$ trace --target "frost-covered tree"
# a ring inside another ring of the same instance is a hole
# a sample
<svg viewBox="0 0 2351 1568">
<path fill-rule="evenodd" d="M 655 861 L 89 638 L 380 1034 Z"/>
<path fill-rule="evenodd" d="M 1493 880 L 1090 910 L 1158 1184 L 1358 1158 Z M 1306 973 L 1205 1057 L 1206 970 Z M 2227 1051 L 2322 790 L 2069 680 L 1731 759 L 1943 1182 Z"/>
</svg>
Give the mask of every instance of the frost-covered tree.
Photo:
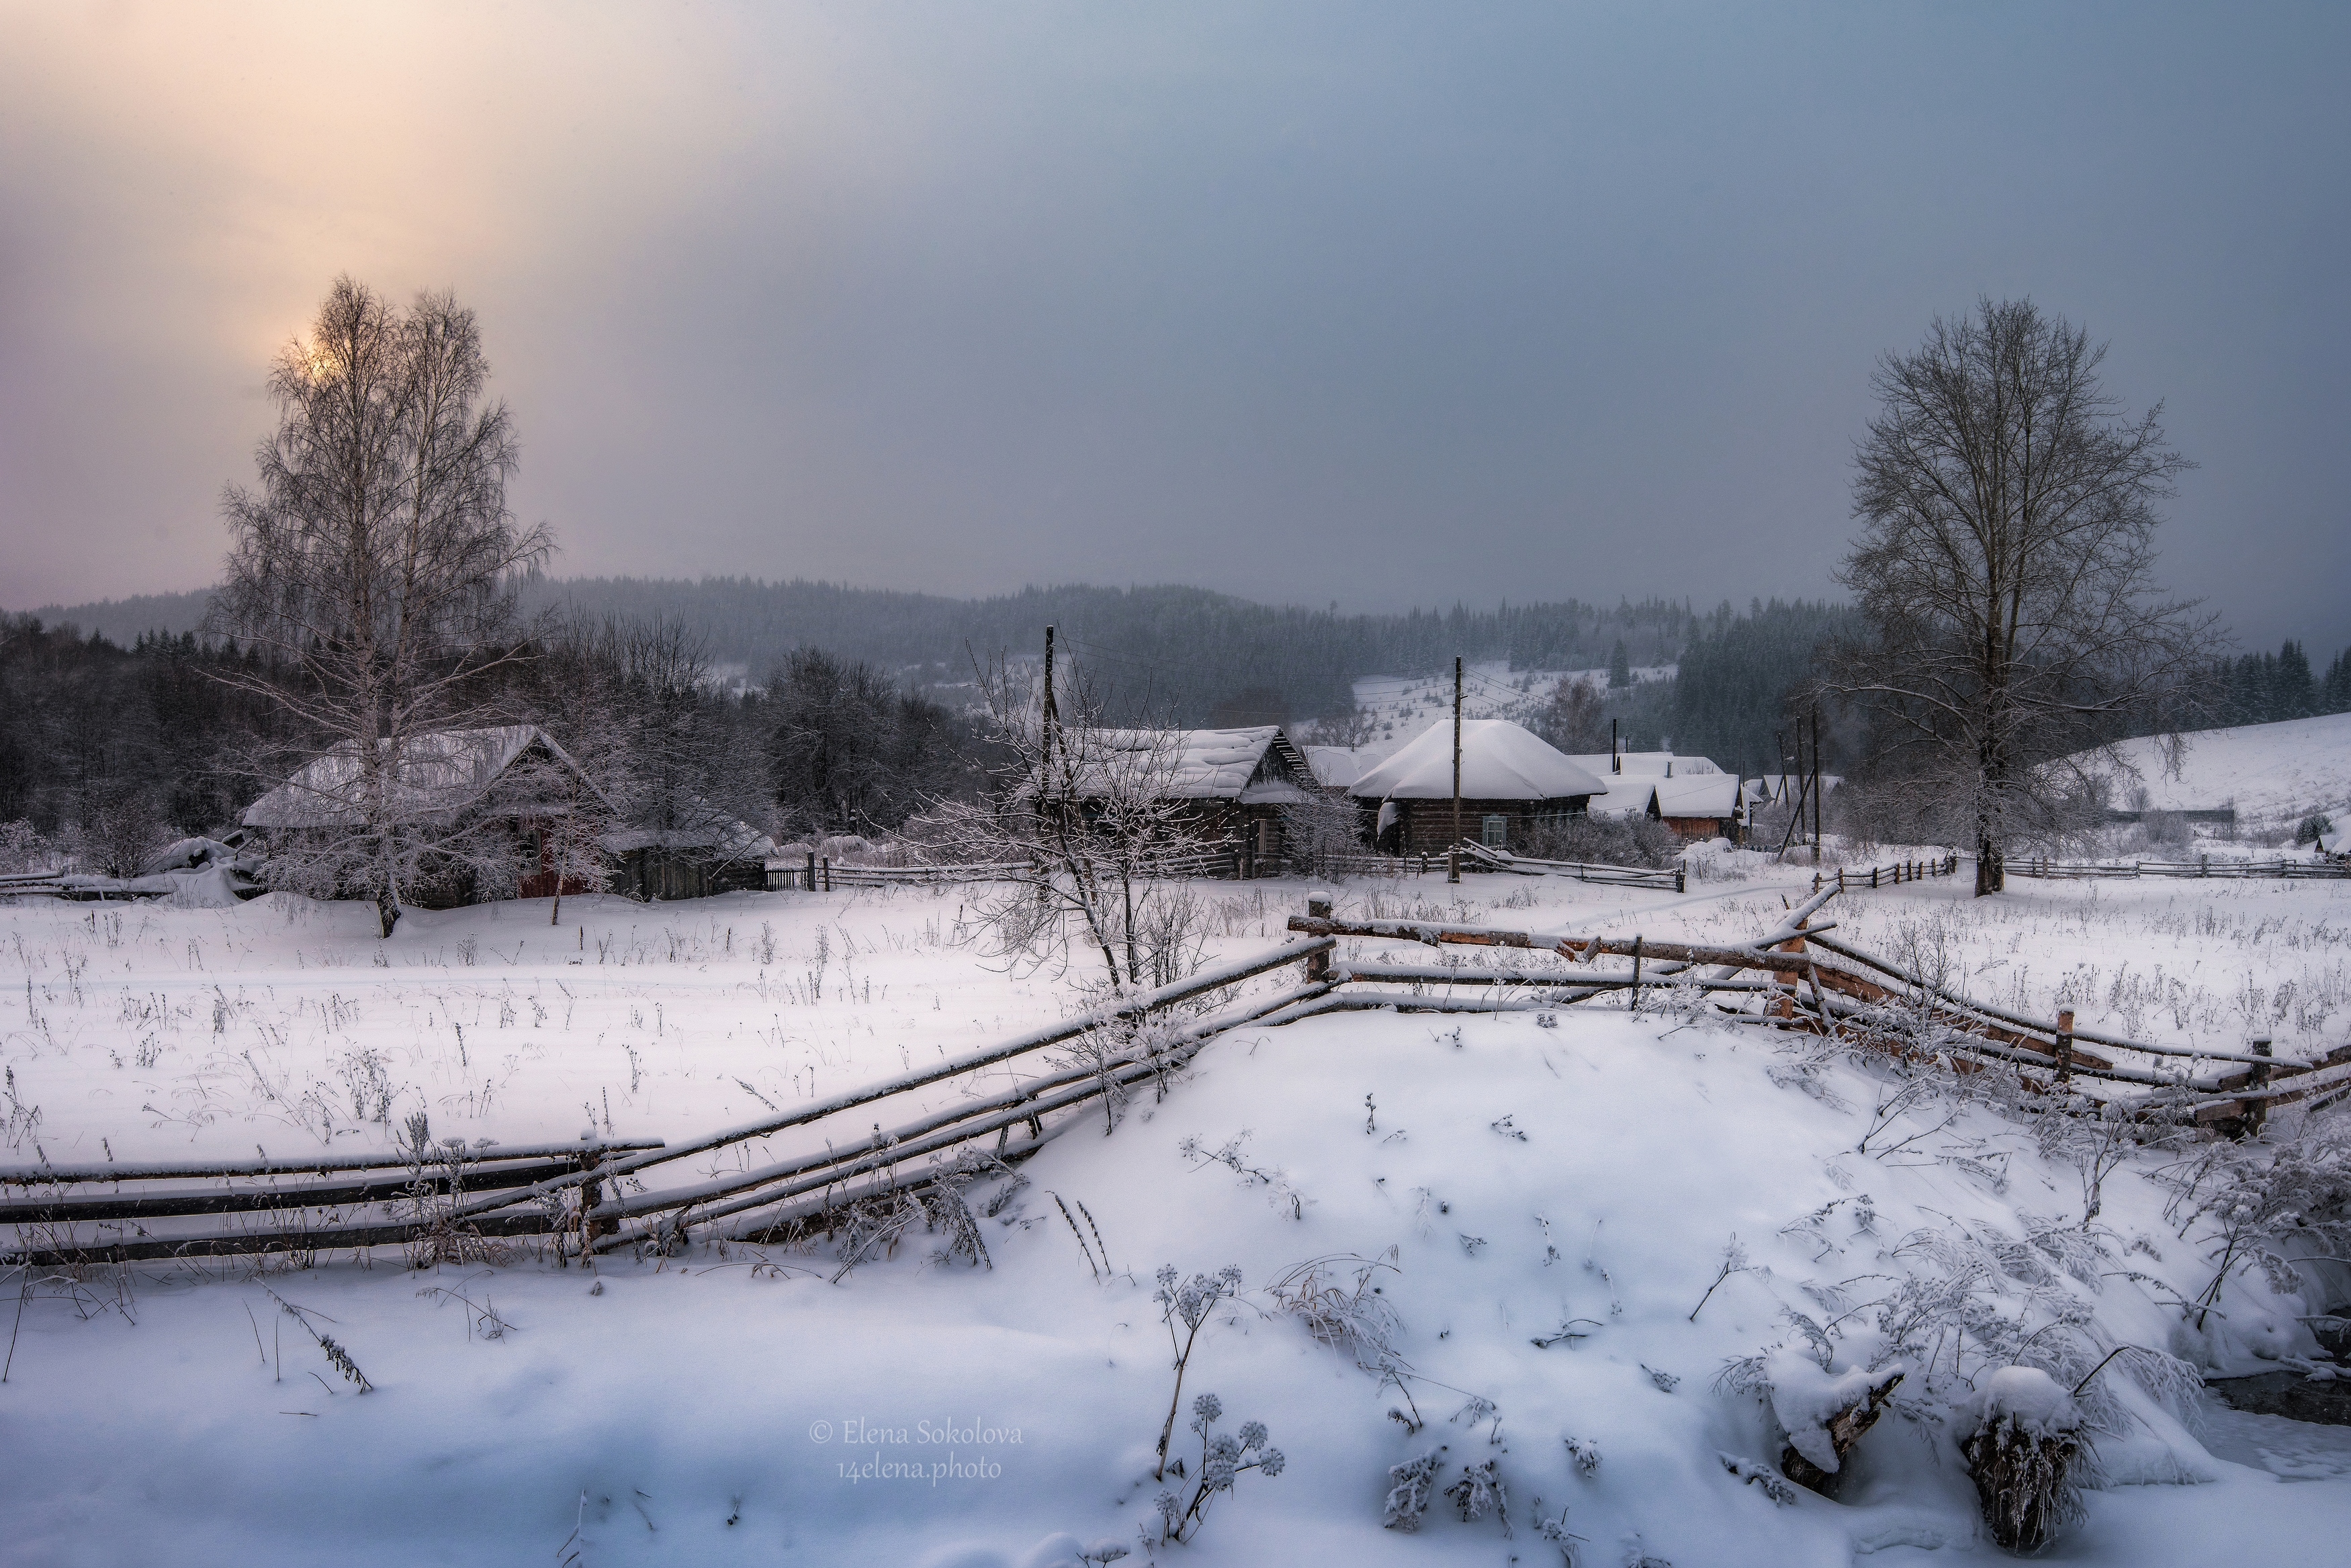
<svg viewBox="0 0 2351 1568">
<path fill-rule="evenodd" d="M 1065 964 L 1074 950 L 1099 963 L 1111 993 L 1165 984 L 1191 973 L 1200 961 L 1200 903 L 1181 880 L 1167 874 L 1168 863 L 1202 847 L 1206 837 L 1196 804 L 1176 794 L 1181 733 L 1163 726 L 1106 725 L 1104 694 L 1086 678 L 1064 681 L 1050 703 L 1022 672 L 1001 667 L 986 677 L 995 755 L 994 787 L 981 802 L 946 802 L 925 817 L 926 840 L 952 859 L 996 867 L 993 890 L 977 896 L 970 909 L 1005 957 L 1026 962 Z"/>
<path fill-rule="evenodd" d="M 310 330 L 279 354 L 268 379 L 278 426 L 256 449 L 256 485 L 228 487 L 223 506 L 233 540 L 212 626 L 242 639 L 269 669 L 228 668 L 224 677 L 283 710 L 308 740 L 308 761 L 342 750 L 357 763 L 321 811 L 339 820 L 331 849 L 337 879 L 370 894 L 387 936 L 421 860 L 462 850 L 463 826 L 445 814 L 417 811 L 417 774 L 446 761 L 428 737 L 490 720 L 487 673 L 519 658 L 509 580 L 552 550 L 549 529 L 517 524 L 506 496 L 519 454 L 507 405 L 486 396 L 489 372 L 475 316 L 446 294 L 423 293 L 403 310 L 348 276 L 337 278 Z"/>
<path fill-rule="evenodd" d="M 1979 894 L 2000 890 L 2008 843 L 2045 825 L 2064 784 L 2046 763 L 2149 725 L 2168 702 L 2187 698 L 2210 652 L 2212 623 L 2190 601 L 2164 597 L 2154 581 L 2158 507 L 2189 463 L 2168 444 L 2156 410 L 2128 417 L 2098 379 L 2105 350 L 2082 330 L 2025 301 L 1984 301 L 1971 316 L 1935 321 L 1919 349 L 1883 358 L 1872 381 L 1882 405 L 1857 452 L 1853 510 L 1863 524 L 1837 576 L 1853 593 L 1865 628 L 1838 649 L 1830 687 L 1870 709 L 1887 768 L 1935 798 L 1976 844 Z"/>
</svg>

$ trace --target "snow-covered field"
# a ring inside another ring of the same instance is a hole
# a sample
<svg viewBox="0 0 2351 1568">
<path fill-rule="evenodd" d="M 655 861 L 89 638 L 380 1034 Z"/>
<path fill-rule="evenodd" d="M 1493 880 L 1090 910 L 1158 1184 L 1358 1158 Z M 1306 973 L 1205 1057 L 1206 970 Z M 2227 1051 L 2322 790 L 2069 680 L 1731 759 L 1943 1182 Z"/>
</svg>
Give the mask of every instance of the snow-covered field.
<svg viewBox="0 0 2351 1568">
<path fill-rule="evenodd" d="M 36 1286 L 15 1322 L 0 1409 L 0 1561 L 32 1563 L 422 1563 L 1061 1564 L 1102 1542 L 1140 1558 L 1172 1372 L 1153 1275 L 1239 1267 L 1242 1293 L 1207 1320 L 1183 1390 L 1221 1397 L 1224 1432 L 1260 1420 L 1288 1461 L 1277 1477 L 1248 1470 L 1168 1563 L 1560 1563 L 1548 1521 L 1583 1565 L 1992 1562 L 1943 1412 L 2010 1346 L 2147 1345 L 2220 1372 L 2274 1369 L 2316 1349 L 2296 1317 L 2320 1307 L 2239 1275 L 2199 1334 L 2171 1303 L 2211 1280 L 2202 1229 L 2179 1233 L 2156 1156 L 2106 1174 L 2093 1225 L 2083 1168 L 2012 1109 L 1902 1090 L 1885 1069 L 1663 1013 L 1583 1006 L 1555 1016 L 1343 1013 L 1220 1038 L 1165 1098 L 1060 1137 L 986 1224 L 988 1266 L 943 1260 L 935 1236 L 855 1268 L 778 1250 L 405 1272 L 395 1257 L 285 1272 L 150 1267 Z M 402 1116 L 424 1108 L 437 1135 L 539 1143 L 596 1131 L 679 1138 L 1006 1036 L 1071 1008 L 1052 977 L 1000 974 L 963 941 L 954 892 L 743 895 L 668 906 L 581 898 L 413 915 L 379 943 L 361 911 L 273 896 L 233 910 L 0 905 L 5 1162 L 385 1147 Z M 1964 877 L 1844 898 L 1829 911 L 1864 946 L 1947 956 L 1977 996 L 2043 1012 L 2070 1002 L 2087 1026 L 2221 1047 L 2271 1033 L 2286 1056 L 2341 1044 L 2351 1023 L 2351 884 L 2040 884 L 1972 901 Z M 2105 1480 L 2056 1560 L 2139 1564 L 2335 1561 L 2351 1506 L 2351 1445 L 2337 1431 L 2212 1410 L 2117 1364 L 2093 1386 Z M 1342 909 L 1683 938 L 1751 935 L 1811 880 L 1742 855 L 1686 895 L 1489 878 L 1348 884 Z M 1819 1331 L 1838 1370 L 1898 1347 L 1910 1358 L 1896 1412 L 1863 1440 L 1838 1502 L 1806 1494 L 1782 1507 L 1725 1462 L 1772 1469 L 1782 1439 L 1766 1406 L 1719 1383 L 1729 1365 Z M 1381 1528 L 1391 1469 L 1439 1449 L 1436 1486 L 1495 1460 L 1510 1529 L 1437 1498 L 1416 1533 Z M 1212 959 L 1278 942 L 1303 884 L 1213 885 Z M 1284 1306 L 1280 1282 L 1321 1258 L 1365 1336 L 1334 1345 Z M 268 1293 L 308 1310 L 374 1385 L 356 1395 Z"/>
<path fill-rule="evenodd" d="M 2122 808 L 2137 806 L 2143 788 L 2146 806 L 2160 810 L 2210 809 L 2234 805 L 2242 828 L 2269 832 L 2290 828 L 2310 813 L 2331 813 L 2341 826 L 2351 826 L 2351 713 L 2191 733 L 2178 774 L 2167 774 L 2158 739 L 2125 742 L 2119 749 L 2124 767 L 2114 774 L 2113 805 Z"/>
</svg>

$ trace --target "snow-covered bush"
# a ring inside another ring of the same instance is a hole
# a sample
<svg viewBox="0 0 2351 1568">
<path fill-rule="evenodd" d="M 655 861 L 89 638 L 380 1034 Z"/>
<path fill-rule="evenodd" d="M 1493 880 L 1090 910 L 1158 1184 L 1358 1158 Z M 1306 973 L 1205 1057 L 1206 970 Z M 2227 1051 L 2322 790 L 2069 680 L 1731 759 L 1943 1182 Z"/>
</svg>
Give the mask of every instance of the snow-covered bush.
<svg viewBox="0 0 2351 1568">
<path fill-rule="evenodd" d="M 1383 1527 L 1405 1532 L 1416 1532 L 1435 1492 L 1435 1483 L 1446 1449 L 1443 1445 L 1389 1469 L 1390 1489 L 1386 1496 L 1383 1517 Z"/>
<path fill-rule="evenodd" d="M 2032 1551 L 2050 1543 L 2061 1530 L 2083 1517 L 2077 1465 L 2085 1448 L 2084 1419 L 2072 1396 L 2043 1369 L 2010 1365 L 1980 1380 L 1978 1394 L 1957 1408 L 1954 1431 L 1971 1469 L 1987 1526 L 1997 1543 L 2012 1551 Z"/>
<path fill-rule="evenodd" d="M 1490 1458 L 1476 1465 L 1465 1465 L 1461 1474 L 1445 1493 L 1464 1522 L 1477 1522 L 1490 1514 L 1497 1518 L 1506 1537 L 1512 1534 L 1508 1514 L 1508 1490 L 1499 1471 L 1499 1460 Z"/>
<path fill-rule="evenodd" d="M 1665 869 L 1676 864 L 1686 847 L 1682 838 L 1646 815 L 1599 816 L 1586 815 L 1557 817 L 1540 822 L 1528 837 L 1523 853 L 1536 858 Z"/>
</svg>

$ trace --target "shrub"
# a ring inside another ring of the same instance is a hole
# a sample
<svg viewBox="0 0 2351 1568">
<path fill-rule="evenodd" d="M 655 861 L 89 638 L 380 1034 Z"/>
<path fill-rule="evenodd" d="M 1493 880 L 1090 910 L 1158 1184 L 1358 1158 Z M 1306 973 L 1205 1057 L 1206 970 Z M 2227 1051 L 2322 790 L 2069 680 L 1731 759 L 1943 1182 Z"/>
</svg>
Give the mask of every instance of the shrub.
<svg viewBox="0 0 2351 1568">
<path fill-rule="evenodd" d="M 1671 830 L 1647 817 L 1575 815 L 1540 822 L 1529 836 L 1524 853 L 1536 858 L 1653 868 L 1675 865 L 1686 846 Z"/>
</svg>

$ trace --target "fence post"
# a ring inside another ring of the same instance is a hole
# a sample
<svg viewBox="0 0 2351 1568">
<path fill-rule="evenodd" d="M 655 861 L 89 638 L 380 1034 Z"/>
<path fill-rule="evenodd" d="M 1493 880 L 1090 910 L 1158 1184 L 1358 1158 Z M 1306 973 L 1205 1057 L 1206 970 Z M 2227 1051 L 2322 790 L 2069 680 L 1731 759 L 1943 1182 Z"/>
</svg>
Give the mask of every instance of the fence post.
<svg viewBox="0 0 2351 1568">
<path fill-rule="evenodd" d="M 1873 866 L 1871 872 L 1871 877 L 1870 886 L 1873 891 L 1878 889 L 1880 885 L 1880 867 Z"/>
<path fill-rule="evenodd" d="M 1675 889 L 1677 894 L 1687 892 L 1687 867 L 1677 866 L 1675 871 Z"/>
<path fill-rule="evenodd" d="M 807 852 L 805 858 L 805 886 L 807 890 L 813 892 L 818 891 L 817 865 L 817 856 L 813 850 Z"/>
<path fill-rule="evenodd" d="M 592 1251 L 592 1245 L 599 1233 L 596 1221 L 590 1217 L 590 1212 L 601 1200 L 601 1179 L 592 1177 L 580 1187 L 580 1245 L 583 1256 Z M 602 1150 L 584 1151 L 576 1163 L 577 1168 L 591 1171 L 602 1163 Z"/>
<path fill-rule="evenodd" d="M 2267 1103 L 2264 1099 L 2247 1100 L 2241 1122 L 2241 1137 L 2254 1137 L 2260 1135 L 2265 1124 Z M 2248 1087 L 2256 1090 L 2265 1088 L 2270 1083 L 2272 1068 L 2264 1064 L 2252 1066 L 2248 1075 Z M 2273 1055 L 2273 1039 L 2265 1036 L 2252 1040 L 2250 1049 L 2253 1054 L 2265 1058 Z"/>
<path fill-rule="evenodd" d="M 830 893 L 832 889 L 832 885 L 829 856 L 820 861 L 823 883 L 823 891 Z"/>
<path fill-rule="evenodd" d="M 2054 1049 L 2056 1082 L 2063 1084 L 2071 1081 L 2073 1064 L 2074 1012 L 2073 1009 L 2063 1009 L 2058 1013 Z"/>
<path fill-rule="evenodd" d="M 1331 950 L 1326 949 L 1309 955 L 1305 963 L 1305 979 L 1310 983 L 1328 982 L 1331 975 Z M 1328 892 L 1317 891 L 1308 894 L 1307 912 L 1310 919 L 1328 920 L 1332 917 L 1333 900 Z"/>
</svg>

